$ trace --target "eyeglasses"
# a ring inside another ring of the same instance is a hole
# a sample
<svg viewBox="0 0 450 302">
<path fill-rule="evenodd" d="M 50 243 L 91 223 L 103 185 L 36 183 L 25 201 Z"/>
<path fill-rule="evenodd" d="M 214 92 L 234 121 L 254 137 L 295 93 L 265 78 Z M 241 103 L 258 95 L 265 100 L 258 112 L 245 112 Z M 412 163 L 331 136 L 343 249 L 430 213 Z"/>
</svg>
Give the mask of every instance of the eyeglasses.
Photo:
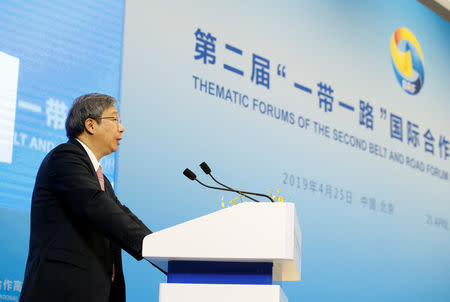
<svg viewBox="0 0 450 302">
<path fill-rule="evenodd" d="M 113 120 L 116 124 L 121 124 L 122 121 L 121 120 L 119 117 L 115 117 L 111 116 L 112 117 L 102 117 L 99 119 L 109 119 Z"/>
</svg>

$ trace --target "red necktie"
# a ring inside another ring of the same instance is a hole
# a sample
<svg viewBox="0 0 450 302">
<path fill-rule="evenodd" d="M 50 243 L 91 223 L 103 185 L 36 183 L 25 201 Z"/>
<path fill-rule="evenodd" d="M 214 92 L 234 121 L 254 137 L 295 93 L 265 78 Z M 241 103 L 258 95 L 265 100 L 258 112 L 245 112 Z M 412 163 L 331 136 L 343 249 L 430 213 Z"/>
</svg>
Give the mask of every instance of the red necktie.
<svg viewBox="0 0 450 302">
<path fill-rule="evenodd" d="M 102 190 L 105 191 L 104 184 L 104 177 L 102 172 L 102 168 L 100 165 L 97 171 L 97 176 Z"/>
<path fill-rule="evenodd" d="M 97 175 L 102 191 L 105 191 L 104 184 L 104 177 L 102 172 L 102 168 L 100 165 L 97 171 Z M 112 273 L 112 280 L 114 283 L 115 273 L 115 267 L 113 262 Z"/>
</svg>

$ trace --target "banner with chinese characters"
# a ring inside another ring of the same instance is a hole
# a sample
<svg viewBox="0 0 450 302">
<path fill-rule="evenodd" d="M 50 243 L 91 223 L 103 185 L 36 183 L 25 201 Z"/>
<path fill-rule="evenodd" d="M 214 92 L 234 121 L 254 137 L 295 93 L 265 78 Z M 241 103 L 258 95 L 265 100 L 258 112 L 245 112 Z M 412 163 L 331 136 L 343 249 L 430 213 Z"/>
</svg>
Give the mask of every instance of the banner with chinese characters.
<svg viewBox="0 0 450 302">
<path fill-rule="evenodd" d="M 59 144 L 67 141 L 65 129 L 65 120 L 73 99 L 82 94 L 93 92 L 107 93 L 115 97 L 119 97 L 119 86 L 124 2 L 120 1 L 76 1 L 45 1 L 34 0 L 25 2 L 0 1 L 0 200 L 0 232 L 2 241 L 0 251 L 0 301 L 18 301 L 22 285 L 28 249 L 30 227 L 29 214 L 35 178 L 41 161 L 48 152 Z M 111 155 L 101 160 L 103 171 L 113 184 L 115 181 L 115 155 Z"/>
<path fill-rule="evenodd" d="M 303 235 L 302 282 L 282 285 L 290 301 L 448 301 L 450 297 L 450 230 L 450 144 L 449 96 L 450 64 L 450 24 L 418 2 L 412 1 L 230 1 L 223 2 L 187 1 L 149 3 L 127 2 L 125 18 L 122 82 L 123 116 L 128 130 L 120 151 L 119 192 L 122 199 L 129 200 L 155 231 L 220 209 L 238 196 L 205 189 L 183 177 L 181 172 L 187 167 L 194 171 L 199 179 L 209 183 L 211 179 L 196 166 L 205 160 L 211 166 L 213 175 L 226 184 L 239 189 L 260 192 L 281 192 L 284 200 L 296 204 Z M 137 300 L 155 299 L 156 281 L 148 293 L 138 292 L 142 284 L 137 281 L 130 285 L 129 295 Z M 145 284 L 151 284 L 156 277 L 146 277 Z M 240 232 L 231 225 L 230 232 Z"/>
</svg>

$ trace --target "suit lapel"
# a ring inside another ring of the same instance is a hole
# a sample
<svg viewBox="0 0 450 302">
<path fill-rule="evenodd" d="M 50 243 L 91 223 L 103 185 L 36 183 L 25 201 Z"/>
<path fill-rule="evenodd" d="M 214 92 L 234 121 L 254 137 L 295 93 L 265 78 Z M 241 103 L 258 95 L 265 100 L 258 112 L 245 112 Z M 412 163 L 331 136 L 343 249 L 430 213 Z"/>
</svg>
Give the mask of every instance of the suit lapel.
<svg viewBox="0 0 450 302">
<path fill-rule="evenodd" d="M 93 176 L 97 177 L 97 175 L 93 165 L 89 157 L 89 156 L 83 146 L 75 139 L 69 139 L 68 143 L 75 145 L 81 149 L 84 155 L 85 159 L 85 161 L 87 161 L 89 165 L 91 173 Z"/>
</svg>

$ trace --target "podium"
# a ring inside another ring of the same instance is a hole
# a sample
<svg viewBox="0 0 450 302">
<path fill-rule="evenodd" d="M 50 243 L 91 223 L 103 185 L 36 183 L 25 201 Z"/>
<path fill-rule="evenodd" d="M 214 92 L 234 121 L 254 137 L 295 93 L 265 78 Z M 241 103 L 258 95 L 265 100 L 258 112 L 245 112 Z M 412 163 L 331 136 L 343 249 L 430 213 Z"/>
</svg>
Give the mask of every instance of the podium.
<svg viewBox="0 0 450 302">
<path fill-rule="evenodd" d="M 205 301 L 234 301 L 285 302 L 289 301 L 280 286 L 273 281 L 299 281 L 301 277 L 301 233 L 294 203 L 258 203 L 244 202 L 148 235 L 144 238 L 142 255 L 149 261 L 168 272 L 167 283 L 161 283 L 159 287 L 159 302 L 192 301 L 200 302 Z"/>
</svg>

